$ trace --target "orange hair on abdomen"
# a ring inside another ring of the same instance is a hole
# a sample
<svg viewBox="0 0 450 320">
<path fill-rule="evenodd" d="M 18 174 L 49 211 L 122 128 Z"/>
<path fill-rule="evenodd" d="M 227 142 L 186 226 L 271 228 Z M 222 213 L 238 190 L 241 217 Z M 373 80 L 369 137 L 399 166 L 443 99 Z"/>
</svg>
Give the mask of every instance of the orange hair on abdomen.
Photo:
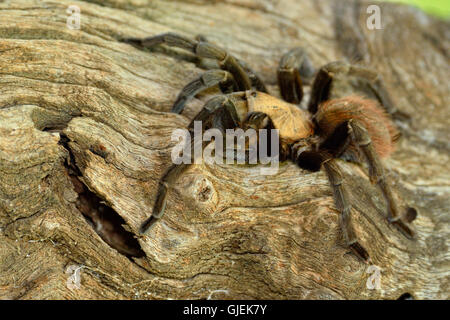
<svg viewBox="0 0 450 320">
<path fill-rule="evenodd" d="M 322 134 L 325 138 L 330 136 L 339 125 L 346 121 L 353 119 L 360 121 L 364 125 L 371 137 L 372 143 L 377 153 L 381 157 L 387 157 L 394 149 L 394 143 L 398 136 L 398 131 L 394 128 L 393 124 L 388 115 L 376 101 L 357 96 L 349 96 L 344 98 L 331 100 L 325 102 L 320 105 L 315 116 L 317 124 Z"/>
</svg>

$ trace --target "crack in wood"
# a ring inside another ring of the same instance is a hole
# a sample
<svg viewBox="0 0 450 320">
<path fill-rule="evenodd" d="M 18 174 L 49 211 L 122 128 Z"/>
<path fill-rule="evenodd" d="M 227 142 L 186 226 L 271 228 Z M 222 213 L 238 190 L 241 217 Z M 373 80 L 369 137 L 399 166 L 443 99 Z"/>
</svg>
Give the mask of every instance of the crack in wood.
<svg viewBox="0 0 450 320">
<path fill-rule="evenodd" d="M 70 178 L 78 197 L 75 203 L 77 208 L 83 215 L 99 236 L 110 246 L 129 258 L 134 257 L 143 257 L 145 254 L 137 240 L 132 233 L 128 231 L 123 227 L 126 223 L 124 219 L 114 210 L 110 207 L 106 205 L 105 201 L 103 200 L 93 192 L 81 181 L 83 177 L 82 171 L 76 164 L 76 159 L 69 145 L 69 138 L 63 134 L 62 133 L 60 143 L 69 153 L 69 159 L 66 160 L 65 164 Z"/>
</svg>

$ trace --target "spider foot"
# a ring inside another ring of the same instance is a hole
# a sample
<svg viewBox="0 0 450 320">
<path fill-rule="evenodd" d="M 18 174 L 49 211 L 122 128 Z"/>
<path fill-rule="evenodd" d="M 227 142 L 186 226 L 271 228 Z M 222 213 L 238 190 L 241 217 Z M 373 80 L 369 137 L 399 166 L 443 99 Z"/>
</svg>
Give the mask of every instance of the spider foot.
<svg viewBox="0 0 450 320">
<path fill-rule="evenodd" d="M 142 235 L 146 234 L 151 228 L 163 215 L 165 210 L 166 204 L 166 200 L 168 188 L 169 188 L 167 183 L 164 182 L 159 184 L 159 187 L 157 197 L 152 213 L 149 218 L 146 219 L 142 224 L 138 232 Z M 181 169 L 176 166 L 171 169 L 176 172 L 178 172 L 173 168 L 177 169 Z M 169 173 L 171 172 L 169 169 Z"/>
<path fill-rule="evenodd" d="M 399 218 L 396 219 L 390 220 L 389 219 L 389 223 L 393 225 L 405 236 L 409 239 L 415 239 L 416 237 L 416 232 L 412 229 L 410 225 L 401 219 Z"/>
<path fill-rule="evenodd" d="M 396 120 L 398 120 L 404 122 L 411 122 L 411 116 L 408 114 L 404 112 L 399 110 L 395 110 L 392 114 L 392 117 Z"/>
<path fill-rule="evenodd" d="M 142 38 L 122 38 L 118 40 L 121 42 L 126 43 L 137 46 L 141 46 L 142 44 Z"/>
<path fill-rule="evenodd" d="M 353 254 L 354 254 L 365 263 L 367 263 L 371 260 L 370 259 L 368 252 L 364 249 L 364 247 L 357 242 L 354 242 L 349 245 L 349 247 Z"/>
<path fill-rule="evenodd" d="M 153 216 L 150 216 L 148 219 L 143 222 L 139 230 L 139 233 L 142 235 L 146 234 L 155 223 L 158 219 Z"/>
</svg>

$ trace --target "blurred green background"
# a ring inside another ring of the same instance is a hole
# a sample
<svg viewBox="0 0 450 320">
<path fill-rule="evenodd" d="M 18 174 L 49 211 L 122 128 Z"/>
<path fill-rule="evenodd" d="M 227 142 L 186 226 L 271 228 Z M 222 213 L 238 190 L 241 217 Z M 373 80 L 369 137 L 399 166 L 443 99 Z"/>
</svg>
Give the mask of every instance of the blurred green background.
<svg viewBox="0 0 450 320">
<path fill-rule="evenodd" d="M 386 1 L 392 2 L 405 3 L 410 4 L 420 8 L 426 12 L 434 15 L 439 17 L 449 19 L 450 17 L 450 0 L 383 0 Z"/>
</svg>

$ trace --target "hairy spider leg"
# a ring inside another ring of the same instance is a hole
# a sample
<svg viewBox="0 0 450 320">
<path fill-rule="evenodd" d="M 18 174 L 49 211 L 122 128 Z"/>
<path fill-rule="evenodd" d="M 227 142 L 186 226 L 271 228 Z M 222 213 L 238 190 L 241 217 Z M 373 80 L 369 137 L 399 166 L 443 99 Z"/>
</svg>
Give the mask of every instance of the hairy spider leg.
<svg viewBox="0 0 450 320">
<path fill-rule="evenodd" d="M 321 67 L 314 80 L 312 87 L 311 97 L 308 106 L 310 113 L 314 115 L 317 111 L 320 104 L 330 98 L 331 83 L 336 75 L 343 75 L 356 76 L 365 80 L 381 105 L 386 111 L 387 113 L 392 115 L 399 114 L 390 97 L 386 89 L 383 84 L 382 80 L 378 73 L 368 68 L 360 66 L 355 66 L 345 62 L 339 61 L 335 61 L 327 64 Z"/>
<path fill-rule="evenodd" d="M 183 36 L 173 33 L 165 33 L 153 37 L 143 38 L 128 38 L 122 39 L 122 41 L 148 48 L 163 44 L 188 50 L 199 57 L 217 60 L 220 68 L 229 72 L 232 74 L 237 84 L 239 90 L 243 91 L 251 89 L 252 85 L 250 78 L 238 60 L 221 48 L 207 41 L 203 41 L 205 37 L 197 37 L 198 40 L 193 40 Z"/>
<path fill-rule="evenodd" d="M 251 81 L 252 85 L 256 90 L 261 92 L 268 93 L 268 91 L 264 83 L 261 78 L 257 75 L 257 73 L 253 71 L 249 65 L 245 62 L 235 57 L 236 60 L 247 73 Z M 207 38 L 203 35 L 197 35 L 195 39 L 199 41 L 206 42 L 208 42 Z"/>
<path fill-rule="evenodd" d="M 366 262 L 369 260 L 369 255 L 364 247 L 358 242 L 351 219 L 351 212 L 352 206 L 349 200 L 348 192 L 344 184 L 343 176 L 338 164 L 333 155 L 325 150 L 316 150 L 310 139 L 306 138 L 294 143 L 291 147 L 291 152 L 290 159 L 301 168 L 312 171 L 317 171 L 322 169 L 326 172 L 333 194 L 335 205 L 340 214 L 339 219 L 345 242 L 355 255 Z"/>
<path fill-rule="evenodd" d="M 206 102 L 204 107 L 195 118 L 194 118 L 189 126 L 189 131 L 191 131 L 191 155 L 194 155 L 194 149 L 198 147 L 195 143 L 193 131 L 194 125 L 194 121 L 202 121 L 202 130 L 203 132 L 211 128 L 216 128 L 222 131 L 222 130 L 235 128 L 238 124 L 238 117 L 233 102 L 225 96 L 219 96 L 213 98 Z M 179 177 L 191 164 L 180 163 L 182 164 L 172 164 L 168 169 L 160 181 L 159 184 L 155 203 L 150 217 L 143 222 L 140 229 L 140 233 L 143 234 L 147 233 L 155 223 L 157 221 L 163 217 L 165 210 L 168 190 L 172 187 Z M 210 142 L 201 141 L 201 147 L 202 149 Z"/>
<path fill-rule="evenodd" d="M 277 72 L 278 82 L 281 95 L 285 101 L 295 104 L 299 104 L 302 100 L 303 96 L 303 87 L 302 78 L 303 81 L 311 79 L 315 71 L 304 49 L 302 48 L 294 48 L 282 56 Z"/>
<path fill-rule="evenodd" d="M 387 220 L 395 226 L 407 237 L 411 239 L 415 237 L 415 233 L 409 225 L 404 222 L 399 212 L 390 186 L 385 175 L 383 166 L 377 153 L 373 146 L 371 138 L 367 130 L 361 122 L 354 119 L 348 121 L 348 128 L 351 137 L 357 146 L 361 149 L 364 154 L 369 167 L 369 176 L 372 183 L 376 183 L 381 190 L 388 206 Z"/>
<path fill-rule="evenodd" d="M 351 210 L 352 206 L 349 201 L 348 191 L 344 186 L 344 181 L 342 175 L 342 173 L 336 160 L 331 158 L 322 164 L 323 168 L 324 168 L 333 191 L 334 199 L 336 207 L 340 213 L 340 224 L 347 246 L 358 256 L 364 261 L 369 261 L 369 255 L 362 245 L 359 243 L 355 234 L 353 225 L 351 221 Z"/>
<path fill-rule="evenodd" d="M 239 90 L 232 74 L 227 71 L 223 70 L 210 70 L 200 75 L 200 76 L 189 83 L 182 89 L 177 98 L 172 108 L 172 112 L 180 114 L 183 110 L 186 103 L 196 95 L 201 92 L 208 89 L 218 85 L 220 86 L 223 92 L 235 91 Z"/>
</svg>

